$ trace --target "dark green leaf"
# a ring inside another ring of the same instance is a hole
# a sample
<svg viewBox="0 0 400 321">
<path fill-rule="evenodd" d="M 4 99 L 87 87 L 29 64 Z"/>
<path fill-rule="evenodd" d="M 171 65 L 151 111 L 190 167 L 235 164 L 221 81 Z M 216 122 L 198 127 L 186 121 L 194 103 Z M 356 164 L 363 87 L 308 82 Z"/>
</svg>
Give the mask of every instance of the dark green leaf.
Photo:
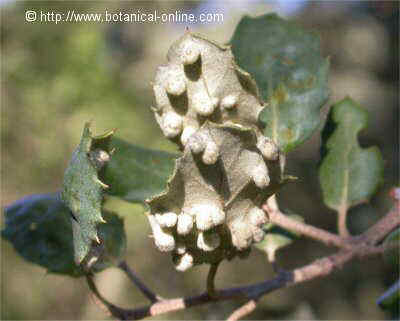
<svg viewBox="0 0 400 321">
<path fill-rule="evenodd" d="M 365 110 L 350 98 L 346 98 L 333 106 L 323 133 L 323 147 L 325 151 L 319 171 L 319 176 L 325 204 L 331 208 L 338 211 L 344 211 L 352 206 L 369 199 L 375 192 L 382 180 L 383 172 L 383 161 L 379 150 L 376 146 L 367 148 L 361 148 L 358 142 L 357 136 L 360 131 L 367 126 L 367 121 L 368 115 Z"/>
<path fill-rule="evenodd" d="M 99 175 L 104 165 L 109 159 L 110 150 L 109 145 L 113 130 L 101 136 L 93 137 L 89 128 L 90 124 L 86 122 L 81 141 L 78 147 L 75 151 L 69 164 L 65 172 L 62 194 L 62 199 L 72 212 L 74 217 L 73 232 L 74 232 L 75 260 L 77 264 L 81 263 L 89 252 L 92 242 L 100 243 L 97 233 L 97 224 L 105 222 L 101 214 L 101 209 L 103 198 L 103 190 L 108 187 L 101 180 Z"/>
<path fill-rule="evenodd" d="M 148 198 L 160 193 L 165 189 L 166 183 L 173 171 L 176 155 L 161 151 L 157 151 L 148 149 L 130 144 L 118 138 L 112 138 L 111 146 L 115 151 L 105 169 L 104 181 L 111 187 L 105 191 L 107 194 L 119 197 L 130 202 L 143 202 Z"/>
<path fill-rule="evenodd" d="M 400 280 L 398 280 L 377 300 L 377 304 L 384 309 L 398 309 L 400 301 Z"/>
<path fill-rule="evenodd" d="M 2 237 L 11 242 L 18 253 L 27 260 L 34 263 L 42 266 L 50 272 L 55 273 L 67 274 L 76 277 L 84 274 L 83 270 L 74 263 L 73 254 L 73 240 L 69 209 L 61 202 L 56 194 L 44 194 L 42 195 L 34 195 L 24 198 L 5 208 L 5 227 L 2 231 Z"/>
<path fill-rule="evenodd" d="M 263 228 L 266 234 L 263 240 L 255 245 L 255 247 L 266 253 L 270 262 L 275 262 L 275 253 L 280 249 L 289 245 L 296 239 L 300 237 L 300 234 L 290 231 L 281 228 L 271 223 L 266 223 Z M 295 214 L 291 214 L 287 216 L 295 220 L 300 222 L 304 222 L 304 218 Z"/>
<path fill-rule="evenodd" d="M 58 194 L 31 195 L 5 208 L 5 227 L 2 231 L 2 237 L 11 242 L 18 253 L 27 260 L 46 268 L 49 272 L 69 275 L 75 277 L 83 276 L 86 272 L 74 262 L 74 250 L 70 211 L 60 199 Z M 108 223 L 99 225 L 99 236 L 104 246 L 101 252 L 101 258 L 91 267 L 91 271 L 98 272 L 110 266 L 124 255 L 126 240 L 122 220 L 115 214 L 108 212 L 103 212 L 104 217 Z"/>
<path fill-rule="evenodd" d="M 311 32 L 307 32 L 298 26 L 281 18 L 274 14 L 268 14 L 257 18 L 245 17 L 239 23 L 231 40 L 233 54 L 239 66 L 251 74 L 255 79 L 265 101 L 268 102 L 268 106 L 260 113 L 259 118 L 265 125 L 264 134 L 274 140 L 283 152 L 287 153 L 309 138 L 320 122 L 320 110 L 328 97 L 328 84 L 327 79 L 329 68 L 329 60 L 321 58 L 319 37 Z"/>
</svg>

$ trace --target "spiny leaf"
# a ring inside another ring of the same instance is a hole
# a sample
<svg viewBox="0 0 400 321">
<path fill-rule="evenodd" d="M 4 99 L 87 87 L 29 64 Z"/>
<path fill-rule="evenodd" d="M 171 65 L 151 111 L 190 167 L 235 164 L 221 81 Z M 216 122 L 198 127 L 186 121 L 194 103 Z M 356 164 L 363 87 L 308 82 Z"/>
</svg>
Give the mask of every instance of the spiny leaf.
<svg viewBox="0 0 400 321">
<path fill-rule="evenodd" d="M 300 237 L 300 234 L 280 228 L 272 223 L 268 223 L 263 226 L 266 235 L 261 242 L 255 244 L 255 247 L 266 253 L 270 262 L 275 262 L 275 255 L 278 250 L 289 245 L 296 239 Z M 294 214 L 289 214 L 288 217 L 295 220 L 300 222 L 304 222 L 304 218 L 298 215 Z"/>
<path fill-rule="evenodd" d="M 177 155 L 161 151 L 151 150 L 128 143 L 118 138 L 114 137 L 109 145 L 115 152 L 105 168 L 104 177 L 104 181 L 111 187 L 105 191 L 109 195 L 116 196 L 130 202 L 138 202 L 142 203 L 148 198 L 159 193 L 165 189 L 166 183 L 169 177 L 172 173 Z"/>
<path fill-rule="evenodd" d="M 206 121 L 201 128 L 191 137 L 186 145 L 183 156 L 177 159 L 174 173 L 170 180 L 166 191 L 148 201 L 151 211 L 148 217 L 152 228 L 156 246 L 162 251 L 172 251 L 174 261 L 177 269 L 183 271 L 197 264 L 218 262 L 225 258 L 230 259 L 236 255 L 247 256 L 251 242 L 261 240 L 263 236 L 261 226 L 266 220 L 265 213 L 258 207 L 282 185 L 279 159 L 267 162 L 255 147 L 257 139 L 254 130 L 236 124 L 220 125 Z"/>
<path fill-rule="evenodd" d="M 90 124 L 86 123 L 84 127 L 82 138 L 78 147 L 75 151 L 64 175 L 63 189 L 61 194 L 62 199 L 72 212 L 74 221 L 73 228 L 74 235 L 75 261 L 79 265 L 89 252 L 92 242 L 100 243 L 97 233 L 97 225 L 105 222 L 101 214 L 101 209 L 104 189 L 108 187 L 101 180 L 101 173 L 110 156 L 109 144 L 113 131 L 108 132 L 103 135 L 95 137 L 92 136 L 89 128 Z"/>
<path fill-rule="evenodd" d="M 367 148 L 361 148 L 358 142 L 357 136 L 360 131 L 367 126 L 368 113 L 354 101 L 349 98 L 345 98 L 333 106 L 330 112 L 323 134 L 323 147 L 325 152 L 319 171 L 319 176 L 325 204 L 336 211 L 346 210 L 352 206 L 368 200 L 375 192 L 382 181 L 383 171 L 383 161 L 379 150 L 376 146 Z"/>
<path fill-rule="evenodd" d="M 70 211 L 60 199 L 59 194 L 30 195 L 5 208 L 5 226 L 2 232 L 2 237 L 11 242 L 18 253 L 26 260 L 44 267 L 51 273 L 65 274 L 74 277 L 78 277 L 87 273 L 80 265 L 76 265 L 74 261 L 73 235 L 70 217 Z M 125 237 L 122 220 L 115 214 L 105 211 L 103 214 L 108 223 L 99 225 L 99 234 L 105 248 L 102 252 L 102 256 L 89 271 L 97 272 L 104 269 L 123 256 L 125 251 Z"/>
<path fill-rule="evenodd" d="M 254 77 L 261 92 L 263 98 L 268 104 L 259 115 L 259 119 L 265 124 L 264 135 L 271 137 L 283 152 L 289 152 L 309 138 L 320 122 L 320 110 L 328 97 L 328 87 L 327 78 L 329 67 L 329 61 L 321 57 L 319 39 L 317 35 L 305 31 L 297 25 L 280 18 L 273 13 L 258 17 L 244 17 L 239 23 L 231 40 L 232 51 L 239 66 L 250 73 Z"/>
<path fill-rule="evenodd" d="M 123 260 L 126 252 L 126 238 L 123 219 L 116 214 L 105 210 L 101 212 L 106 223 L 99 224 L 98 229 L 98 234 L 101 244 L 93 243 L 88 255 L 84 259 L 84 264 L 85 269 L 93 270 L 95 272 L 103 270 L 109 267 L 116 266 Z M 72 225 L 77 224 L 76 221 L 72 220 Z"/>
</svg>

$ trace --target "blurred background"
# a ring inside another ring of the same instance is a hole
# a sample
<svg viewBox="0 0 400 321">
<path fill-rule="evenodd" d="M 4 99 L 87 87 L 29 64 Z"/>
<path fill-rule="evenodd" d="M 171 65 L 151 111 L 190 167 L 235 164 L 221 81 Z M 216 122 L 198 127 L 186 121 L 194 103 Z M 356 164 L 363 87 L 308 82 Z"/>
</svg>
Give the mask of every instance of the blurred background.
<svg viewBox="0 0 400 321">
<path fill-rule="evenodd" d="M 100 133 L 111 128 L 118 128 L 118 136 L 138 145 L 175 152 L 175 146 L 163 138 L 150 109 L 153 99 L 150 84 L 157 66 L 166 62 L 166 54 L 170 44 L 184 32 L 186 24 L 174 23 L 161 24 L 143 23 L 29 23 L 25 21 L 25 10 L 65 12 L 72 9 L 84 13 L 111 11 L 128 12 L 158 10 L 163 12 L 224 13 L 223 22 L 189 25 L 190 29 L 223 43 L 229 41 L 239 20 L 244 14 L 259 15 L 274 11 L 287 18 L 295 20 L 302 26 L 320 32 L 323 54 L 331 57 L 331 96 L 323 111 L 324 120 L 330 104 L 349 95 L 370 112 L 369 127 L 359 136 L 362 146 L 379 145 L 385 161 L 385 183 L 369 204 L 361 204 L 350 211 L 350 229 L 354 234 L 363 231 L 385 213 L 391 206 L 387 193 L 391 186 L 398 184 L 399 120 L 399 3 L 395 1 L 251 1 L 119 2 L 28 2 L 1 0 L 1 8 L 1 203 L 3 207 L 26 195 L 51 192 L 60 189 L 64 170 L 73 150 L 79 141 L 84 121 L 93 120 L 93 132 Z M 363 320 L 390 319 L 396 316 L 379 309 L 375 303 L 380 294 L 396 279 L 398 272 L 378 258 L 354 262 L 332 276 L 293 288 L 280 290 L 262 298 L 249 319 L 312 319 Z M 1 240 L 1 319 L 111 319 L 94 303 L 84 280 L 49 274 L 43 269 L 24 261 L 7 242 Z M 110 198 L 106 205 L 124 217 L 128 240 L 128 262 L 147 284 L 164 297 L 198 294 L 205 289 L 207 266 L 196 267 L 183 274 L 175 271 L 168 255 L 158 252 L 149 237 L 150 229 L 141 207 Z M 288 156 L 288 173 L 300 177 L 298 181 L 287 186 L 278 194 L 281 206 L 303 216 L 307 222 L 332 231 L 336 229 L 335 214 L 323 205 L 318 183 L 317 168 L 319 158 L 320 140 L 318 131 L 310 141 Z M 248 260 L 237 259 L 222 264 L 217 275 L 217 287 L 239 286 L 273 277 L 273 272 L 264 254 L 254 249 Z M 135 307 L 147 304 L 146 300 L 121 272 L 115 269 L 109 269 L 97 275 L 96 280 L 101 292 L 110 300 L 124 307 Z M 279 265 L 288 269 L 300 266 L 334 251 L 306 239 L 301 239 L 278 253 Z M 243 302 L 231 301 L 194 308 L 184 311 L 162 315 L 157 319 L 224 319 Z"/>
</svg>

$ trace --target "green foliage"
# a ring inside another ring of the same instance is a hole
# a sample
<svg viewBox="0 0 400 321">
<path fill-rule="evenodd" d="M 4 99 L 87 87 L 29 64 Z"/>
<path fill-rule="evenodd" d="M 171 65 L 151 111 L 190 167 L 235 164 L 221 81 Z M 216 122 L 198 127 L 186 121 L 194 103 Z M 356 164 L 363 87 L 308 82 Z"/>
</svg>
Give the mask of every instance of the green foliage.
<svg viewBox="0 0 400 321">
<path fill-rule="evenodd" d="M 324 153 L 319 171 L 319 176 L 323 194 L 323 198 L 326 205 L 335 210 L 346 210 L 352 206 L 368 200 L 376 191 L 383 178 L 383 161 L 379 150 L 376 146 L 367 148 L 361 148 L 358 142 L 357 136 L 360 130 L 366 127 L 368 114 L 364 109 L 355 102 L 349 98 L 345 99 L 335 104 L 331 110 L 323 134 L 323 143 Z"/>
<path fill-rule="evenodd" d="M 66 274 L 77 277 L 82 276 L 84 272 L 81 267 L 76 265 L 73 259 L 74 255 L 72 229 L 69 211 L 67 207 L 61 202 L 56 194 L 44 194 L 42 195 L 34 195 L 24 198 L 5 208 L 5 227 L 2 231 L 2 237 L 11 242 L 18 253 L 27 260 L 34 263 L 42 266 L 50 272 L 55 273 Z"/>
<path fill-rule="evenodd" d="M 5 208 L 5 227 L 2 231 L 2 237 L 11 242 L 19 254 L 27 260 L 45 268 L 51 273 L 63 274 L 75 277 L 82 276 L 90 271 L 83 269 L 81 265 L 76 265 L 74 261 L 74 247 L 71 215 L 70 211 L 60 199 L 59 194 L 42 194 L 40 195 L 33 195 L 20 200 Z M 90 272 L 98 272 L 112 265 L 124 256 L 126 248 L 126 239 L 123 226 L 123 221 L 116 214 L 109 212 L 102 212 L 107 224 L 100 224 L 98 233 L 102 243 L 101 255 L 91 267 Z"/>
<path fill-rule="evenodd" d="M 260 112 L 259 118 L 265 125 L 264 134 L 274 140 L 283 152 L 289 152 L 309 138 L 320 122 L 320 110 L 328 97 L 328 84 L 327 79 L 329 68 L 329 60 L 321 58 L 320 49 L 320 44 L 318 35 L 305 31 L 296 25 L 281 18 L 274 14 L 268 14 L 257 18 L 245 17 L 239 23 L 231 40 L 232 51 L 239 66 L 251 74 L 255 79 L 264 99 L 269 105 Z"/>
<path fill-rule="evenodd" d="M 137 202 L 142 203 L 148 198 L 159 193 L 165 188 L 167 180 L 172 173 L 175 162 L 176 155 L 161 151 L 151 150 L 128 143 L 118 138 L 113 138 L 110 144 L 110 148 L 116 150 L 112 156 L 105 169 L 104 176 L 104 180 L 110 188 L 105 191 L 108 195 L 116 196 L 130 202 Z"/>
<path fill-rule="evenodd" d="M 83 132 L 81 141 L 72 158 L 65 172 L 64 177 L 63 189 L 61 195 L 64 202 L 70 209 L 73 215 L 73 224 L 75 255 L 75 260 L 77 264 L 81 263 L 89 252 L 92 242 L 100 243 L 97 233 L 97 225 L 105 222 L 101 214 L 101 209 L 103 198 L 103 190 L 108 187 L 100 180 L 98 174 L 109 159 L 110 150 L 109 147 L 110 140 L 113 133 L 112 131 L 100 136 L 94 137 L 92 136 L 89 128 L 90 124 L 86 122 Z"/>
<path fill-rule="evenodd" d="M 276 253 L 278 250 L 291 244 L 292 242 L 300 237 L 300 234 L 290 231 L 281 228 L 272 223 L 266 223 L 263 228 L 266 234 L 263 240 L 255 245 L 255 247 L 262 251 L 266 253 L 270 262 L 274 262 Z M 294 214 L 287 215 L 292 219 L 300 222 L 304 222 L 304 218 L 298 215 Z"/>
</svg>

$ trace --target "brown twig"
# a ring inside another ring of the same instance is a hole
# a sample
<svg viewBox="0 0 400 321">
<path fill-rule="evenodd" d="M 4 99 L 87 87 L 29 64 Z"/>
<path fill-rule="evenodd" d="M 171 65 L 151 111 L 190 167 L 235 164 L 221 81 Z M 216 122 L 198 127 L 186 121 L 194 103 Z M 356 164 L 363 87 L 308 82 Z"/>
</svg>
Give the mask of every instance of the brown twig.
<svg viewBox="0 0 400 321">
<path fill-rule="evenodd" d="M 118 266 L 121 270 L 125 272 L 129 278 L 140 290 L 150 301 L 154 303 L 155 302 L 162 300 L 163 299 L 152 292 L 141 280 L 127 264 L 126 261 L 121 261 Z"/>
<path fill-rule="evenodd" d="M 256 306 L 256 300 L 251 300 L 236 310 L 228 317 L 226 321 L 235 321 L 239 320 L 250 313 L 255 310 Z"/>
<path fill-rule="evenodd" d="M 389 213 L 364 233 L 363 236 L 364 240 L 371 244 L 375 244 L 381 241 L 386 235 L 397 227 L 399 223 L 400 213 L 400 202 L 396 202 L 398 203 L 389 211 Z"/>
<path fill-rule="evenodd" d="M 297 227 L 293 226 L 286 221 L 281 219 L 280 211 L 273 211 L 274 222 L 281 222 L 281 226 L 285 228 L 293 227 L 295 231 L 302 232 L 303 234 L 327 244 L 332 244 L 341 248 L 337 253 L 317 260 L 309 264 L 291 271 L 280 271 L 276 277 L 259 283 L 240 287 L 218 290 L 216 297 L 210 296 L 208 291 L 196 296 L 182 298 L 178 298 L 159 301 L 146 306 L 133 309 L 121 309 L 105 300 L 97 291 L 92 280 L 88 278 L 88 283 L 92 282 L 91 288 L 114 316 L 124 320 L 136 320 L 150 316 L 154 316 L 195 306 L 219 301 L 242 298 L 246 298 L 250 300 L 247 307 L 242 307 L 236 311 L 231 316 L 238 318 L 243 313 L 250 310 L 257 300 L 261 297 L 278 289 L 293 286 L 314 279 L 327 276 L 336 270 L 341 268 L 347 263 L 356 258 L 363 258 L 381 253 L 388 248 L 378 244 L 382 239 L 396 227 L 400 225 L 400 215 L 398 215 L 399 204 L 395 204 L 397 205 L 384 217 L 360 236 L 347 239 L 343 239 L 327 232 L 296 221 Z"/>
<path fill-rule="evenodd" d="M 285 229 L 292 231 L 310 238 L 321 242 L 329 246 L 333 245 L 337 247 L 342 248 L 350 249 L 352 245 L 350 241 L 337 235 L 316 227 L 292 219 L 280 211 L 276 203 L 276 199 L 273 195 L 272 197 L 268 199 L 267 203 L 263 205 L 263 210 L 268 214 L 270 222 Z"/>
</svg>

